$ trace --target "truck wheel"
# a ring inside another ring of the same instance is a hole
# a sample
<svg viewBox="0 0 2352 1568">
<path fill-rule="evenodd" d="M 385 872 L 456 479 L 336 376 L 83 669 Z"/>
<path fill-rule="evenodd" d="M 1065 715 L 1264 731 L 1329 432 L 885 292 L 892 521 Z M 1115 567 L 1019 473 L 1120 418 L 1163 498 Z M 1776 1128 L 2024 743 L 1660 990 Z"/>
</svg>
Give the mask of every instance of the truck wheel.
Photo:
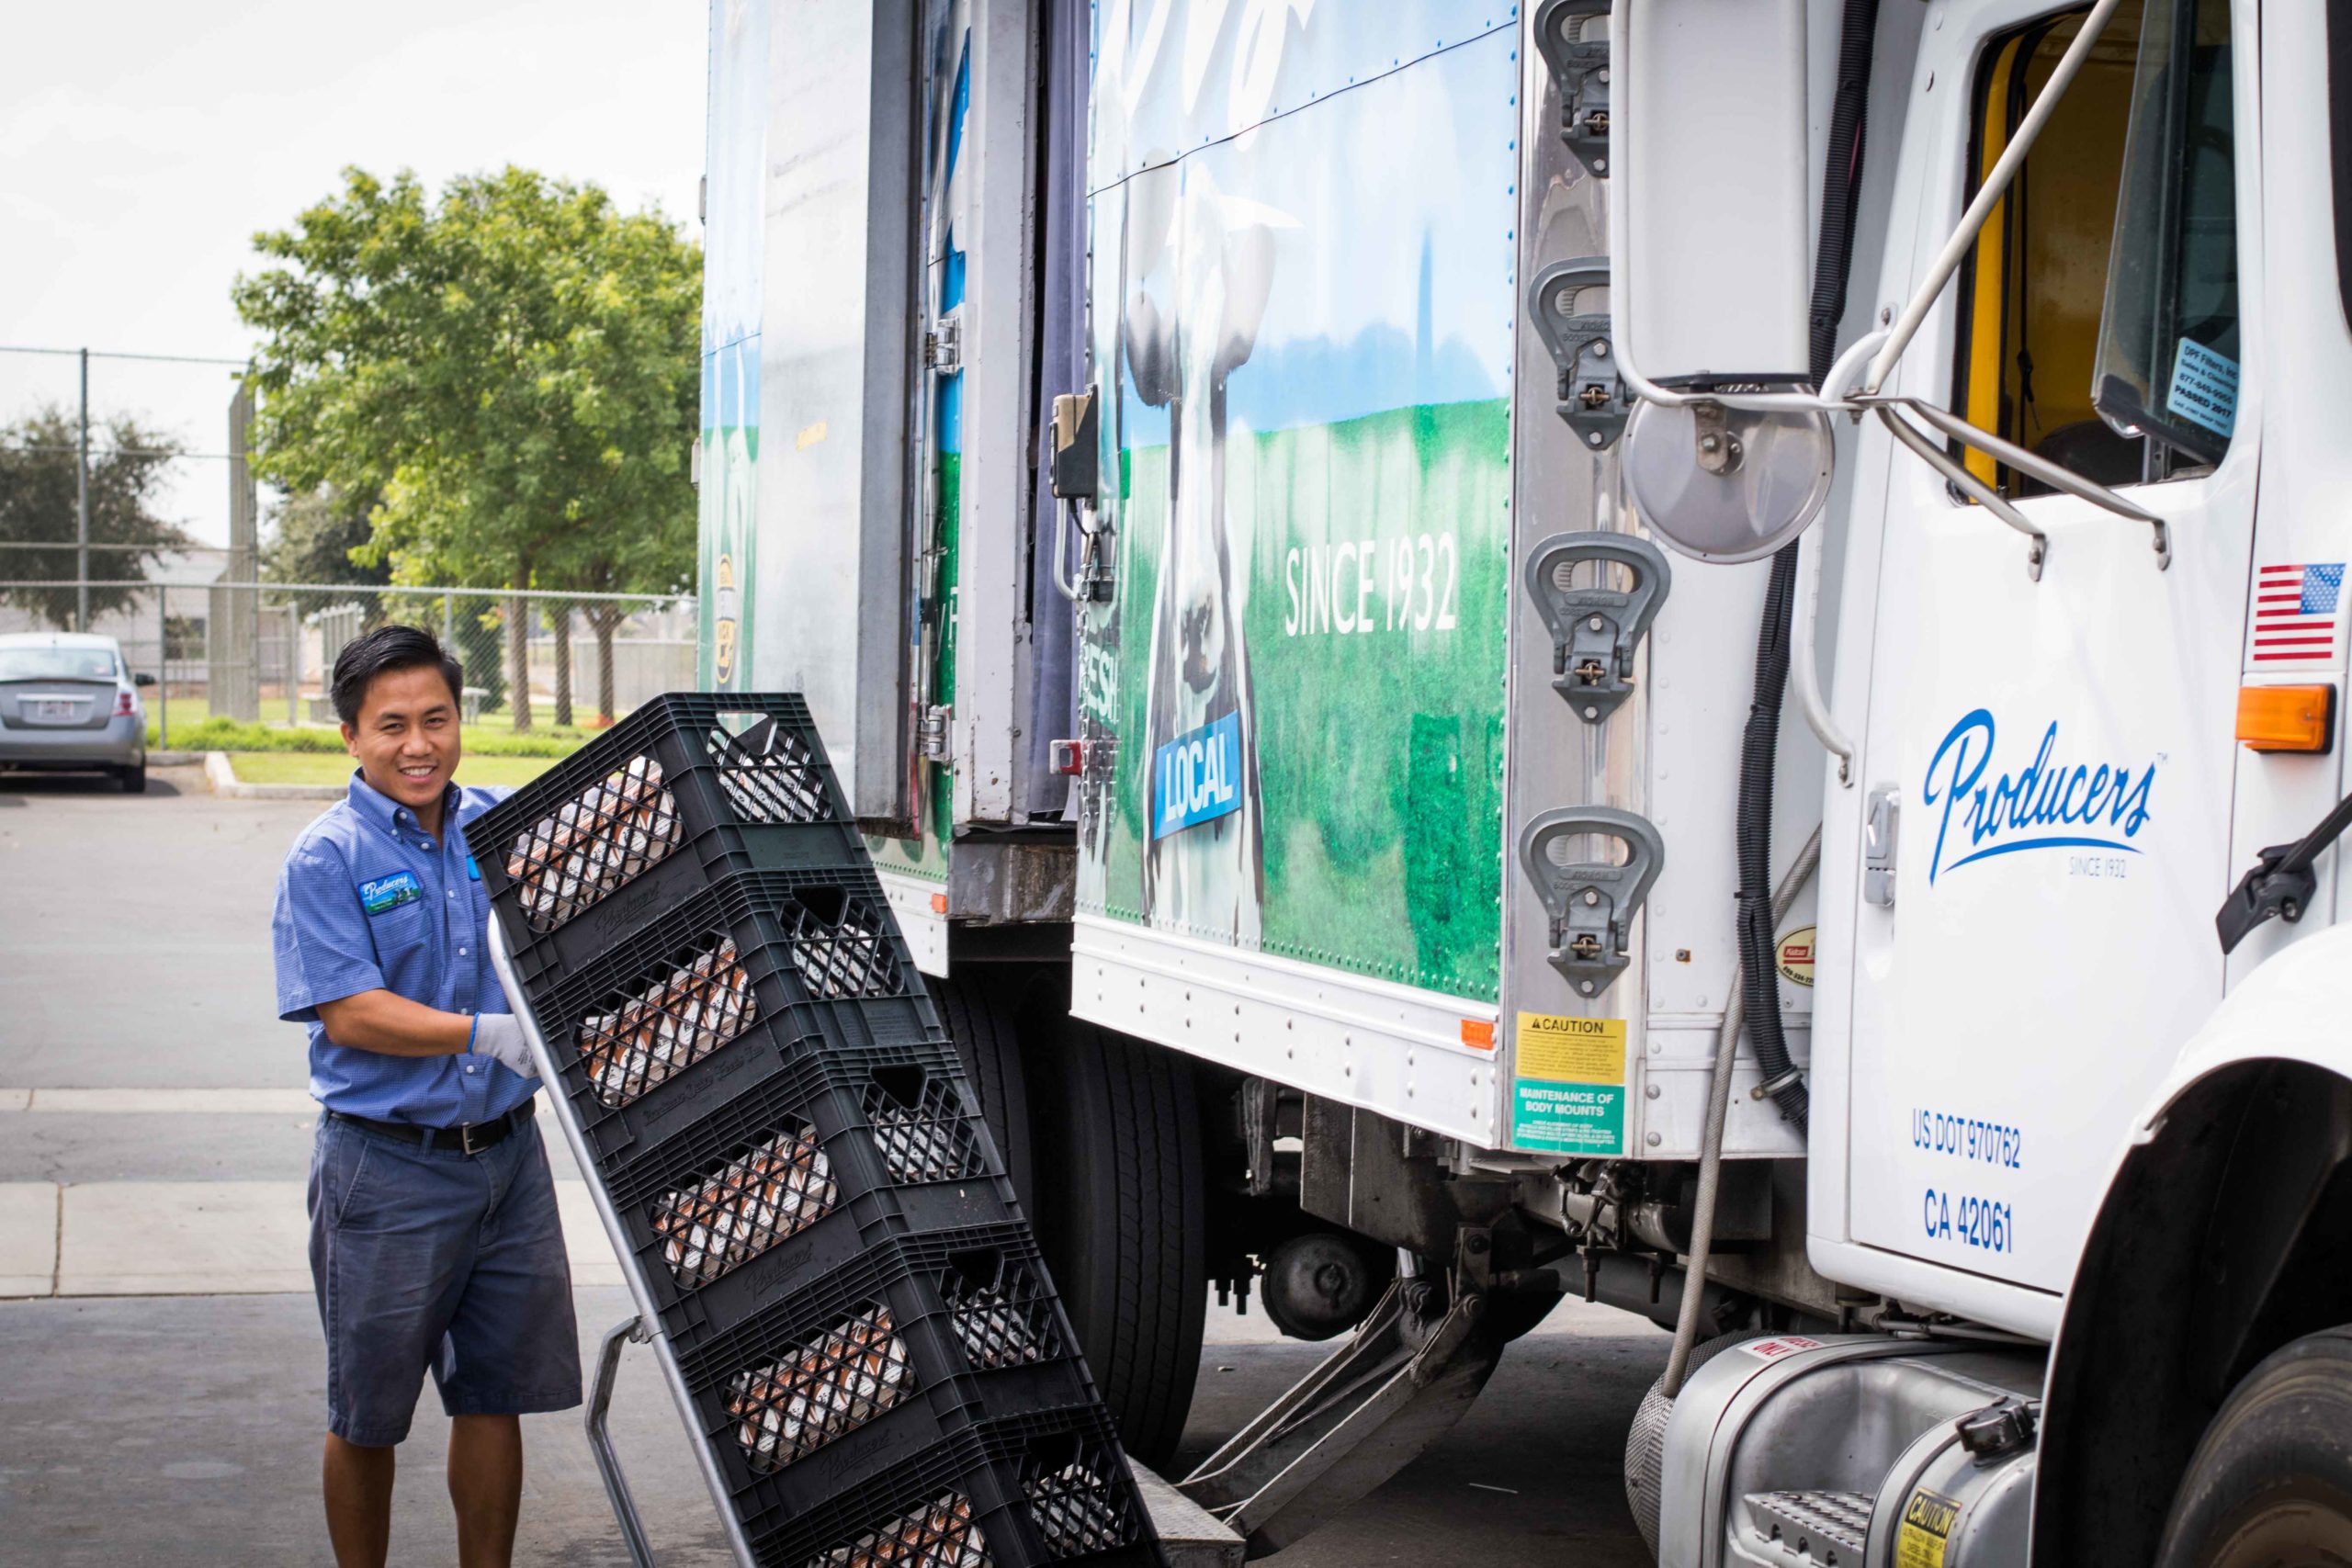
<svg viewBox="0 0 2352 1568">
<path fill-rule="evenodd" d="M 2352 1562 L 2352 1454 L 2343 1438 L 2352 1427 L 2352 1328 L 2341 1327 L 2303 1337 L 2269 1356 L 2239 1384 L 2203 1434 L 2176 1497 L 2157 1560 L 2160 1568 L 2309 1568 Z"/>
<path fill-rule="evenodd" d="M 932 983 L 1044 1252 L 1054 1283 L 1127 1451 L 1145 1465 L 1164 1465 L 1181 1438 L 1200 1363 L 1205 1303 L 1205 1192 L 1199 1116 L 1187 1059 L 1069 1018 L 1066 977 L 1010 971 L 1001 976 Z"/>
<path fill-rule="evenodd" d="M 1130 1453 L 1147 1466 L 1166 1465 L 1182 1437 L 1200 1365 L 1206 1292 L 1205 1194 L 1200 1123 L 1190 1062 L 1179 1055 L 1070 1019 L 1058 988 L 1046 990 L 1057 1027 L 1037 1032 L 1053 1044 L 1030 1079 L 1041 1245 L 1096 1380 Z"/>
<path fill-rule="evenodd" d="M 991 980 L 960 976 L 928 981 L 977 1096 L 984 1118 L 1024 1209 L 1035 1214 L 1030 1124 L 1023 1057 L 1013 1023 L 1018 992 L 1001 977 Z"/>
</svg>

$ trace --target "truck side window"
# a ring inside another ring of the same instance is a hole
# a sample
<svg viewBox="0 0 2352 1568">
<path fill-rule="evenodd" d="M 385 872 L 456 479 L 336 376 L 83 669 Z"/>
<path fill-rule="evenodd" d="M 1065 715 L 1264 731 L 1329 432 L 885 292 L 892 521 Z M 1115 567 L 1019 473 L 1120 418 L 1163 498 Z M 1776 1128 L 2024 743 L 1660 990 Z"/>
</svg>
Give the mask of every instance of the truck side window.
<svg viewBox="0 0 2352 1568">
<path fill-rule="evenodd" d="M 2123 165 L 2141 4 L 2125 0 L 1982 231 L 1961 280 L 1959 350 L 1953 407 L 1972 423 L 2105 484 L 2133 483 L 2143 478 L 2142 442 L 2117 434 L 2102 423 L 2092 402 L 2093 371 L 2118 187 Z M 1990 39 L 1978 66 L 1970 162 L 1971 195 L 1995 164 L 2079 30 L 2088 8 L 2078 6 Z M 2041 488 L 1980 453 L 1960 454 L 1979 476 L 2012 496 L 2038 494 Z"/>
<path fill-rule="evenodd" d="M 2132 88 L 2130 124 L 2102 314 L 2094 398 L 2098 412 L 2118 434 L 2150 437 L 2147 478 L 2164 478 L 2219 464 L 2229 445 L 2237 403 L 2241 352 L 2234 211 L 2234 141 L 2227 0 L 2148 0 Z"/>
</svg>

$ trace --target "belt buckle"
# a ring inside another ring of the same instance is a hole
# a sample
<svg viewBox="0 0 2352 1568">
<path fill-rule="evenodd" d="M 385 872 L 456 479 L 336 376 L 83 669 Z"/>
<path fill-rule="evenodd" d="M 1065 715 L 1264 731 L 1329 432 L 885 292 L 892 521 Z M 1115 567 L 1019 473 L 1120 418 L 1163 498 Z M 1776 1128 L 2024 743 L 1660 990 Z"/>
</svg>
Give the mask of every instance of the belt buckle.
<svg viewBox="0 0 2352 1568">
<path fill-rule="evenodd" d="M 478 1155 L 492 1145 L 486 1140 L 477 1145 L 474 1135 L 477 1126 L 488 1124 L 460 1124 L 459 1130 L 461 1153 L 469 1157 Z"/>
</svg>

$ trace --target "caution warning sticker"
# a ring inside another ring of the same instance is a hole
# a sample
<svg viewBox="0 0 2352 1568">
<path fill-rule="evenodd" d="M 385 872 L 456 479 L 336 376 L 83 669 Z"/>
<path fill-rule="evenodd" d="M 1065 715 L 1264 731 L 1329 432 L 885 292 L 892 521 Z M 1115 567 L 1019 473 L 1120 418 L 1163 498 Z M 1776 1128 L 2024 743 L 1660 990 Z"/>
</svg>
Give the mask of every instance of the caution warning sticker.
<svg viewBox="0 0 2352 1568">
<path fill-rule="evenodd" d="M 1943 1568 L 1948 1543 L 1961 1508 L 1956 1500 L 1925 1488 L 1913 1491 L 1905 1505 L 1896 1540 L 1894 1568 Z"/>
<path fill-rule="evenodd" d="M 1623 1020 L 1576 1018 L 1522 1012 L 1518 1015 L 1512 1107 L 1512 1142 L 1521 1147 L 1575 1154 L 1614 1155 L 1624 1152 L 1625 1128 L 1626 1023 Z"/>
</svg>

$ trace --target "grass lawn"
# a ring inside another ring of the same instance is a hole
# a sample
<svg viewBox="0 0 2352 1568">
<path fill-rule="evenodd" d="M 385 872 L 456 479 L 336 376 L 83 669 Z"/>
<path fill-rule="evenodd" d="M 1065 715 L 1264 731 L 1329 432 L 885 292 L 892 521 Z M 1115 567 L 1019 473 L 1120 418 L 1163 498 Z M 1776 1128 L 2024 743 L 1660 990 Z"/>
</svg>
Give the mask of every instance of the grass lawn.
<svg viewBox="0 0 2352 1568">
<path fill-rule="evenodd" d="M 250 784 L 342 784 L 347 782 L 355 765 L 347 755 L 304 752 L 232 752 L 230 759 L 239 780 Z M 469 754 L 460 762 L 458 774 L 460 783 L 478 785 L 519 785 L 532 781 L 557 759 L 542 757 L 479 757 Z"/>
</svg>

